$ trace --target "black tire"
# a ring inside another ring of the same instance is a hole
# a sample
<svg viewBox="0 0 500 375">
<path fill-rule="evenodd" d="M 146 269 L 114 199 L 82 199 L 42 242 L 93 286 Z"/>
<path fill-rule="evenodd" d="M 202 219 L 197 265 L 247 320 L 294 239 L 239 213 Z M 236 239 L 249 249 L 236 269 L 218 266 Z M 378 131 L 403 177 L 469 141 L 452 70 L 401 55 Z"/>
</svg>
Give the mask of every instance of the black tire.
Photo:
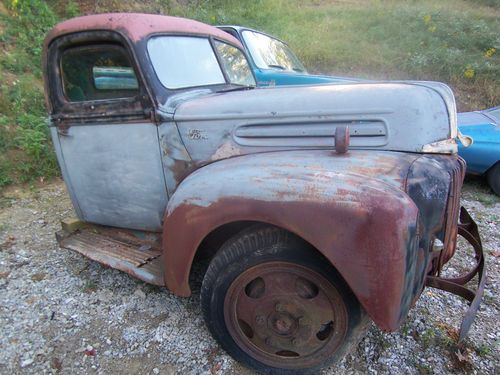
<svg viewBox="0 0 500 375">
<path fill-rule="evenodd" d="M 493 191 L 497 196 L 500 196 L 500 162 L 497 162 L 496 165 L 489 169 L 487 173 L 487 180 L 489 185 Z"/>
<path fill-rule="evenodd" d="M 316 250 L 299 238 L 279 228 L 267 226 L 257 226 L 244 231 L 227 241 L 213 258 L 205 275 L 201 291 L 201 306 L 207 326 L 216 340 L 236 360 L 262 374 L 306 374 L 313 373 L 342 358 L 355 347 L 366 330 L 368 320 L 361 306 L 346 284 L 326 259 L 317 254 Z M 280 296 L 279 277 L 283 280 L 282 286 L 292 285 L 286 281 L 295 279 L 292 290 L 296 290 L 296 295 Z M 243 313 L 247 307 L 243 303 L 255 299 L 254 313 L 249 306 L 248 314 L 253 321 L 249 324 L 241 320 L 238 311 Z M 331 311 L 335 318 L 325 324 L 318 321 Z M 268 312 L 265 308 L 276 302 L 276 312 L 259 314 L 257 310 Z M 300 310 L 304 304 L 308 306 L 321 304 L 322 308 L 308 307 L 305 314 Z M 289 350 L 292 344 L 301 346 L 297 353 Z M 270 335 L 263 342 L 262 329 Z M 273 290 L 278 289 L 278 294 L 270 291 L 266 294 L 266 289 Z M 325 301 L 333 302 L 325 310 Z M 299 342 L 294 335 L 301 335 Z M 322 328 L 317 332 L 318 322 Z M 319 309 L 321 314 L 313 314 Z M 261 281 L 263 286 L 257 286 Z"/>
</svg>

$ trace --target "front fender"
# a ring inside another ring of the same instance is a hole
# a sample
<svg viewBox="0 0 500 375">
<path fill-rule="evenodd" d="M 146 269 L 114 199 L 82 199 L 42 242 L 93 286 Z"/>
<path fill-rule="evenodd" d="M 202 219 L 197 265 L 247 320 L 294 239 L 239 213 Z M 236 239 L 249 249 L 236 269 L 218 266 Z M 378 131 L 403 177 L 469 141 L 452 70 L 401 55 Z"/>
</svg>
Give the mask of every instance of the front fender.
<svg viewBox="0 0 500 375">
<path fill-rule="evenodd" d="M 169 202 L 164 223 L 164 239 L 165 283 L 175 293 L 182 296 L 190 295 L 188 280 L 192 261 L 199 245 L 208 234 L 222 225 L 237 221 L 256 221 L 270 224 L 286 229 L 307 241 L 322 253 L 341 274 L 369 315 L 380 328 L 388 330 L 396 330 L 409 309 L 410 298 L 406 292 L 412 284 L 414 275 L 411 271 L 417 251 L 416 227 L 418 210 L 412 200 L 396 185 L 400 183 L 399 178 L 394 176 L 393 182 L 382 181 L 371 176 L 352 174 L 335 167 L 353 162 L 356 157 L 349 154 L 342 156 L 326 152 L 299 151 L 250 155 L 221 161 L 199 169 L 181 183 Z M 364 163 L 364 171 L 368 174 L 369 157 L 360 156 Z M 403 168 L 396 174 L 397 167 L 390 169 L 397 175 L 403 175 Z"/>
</svg>

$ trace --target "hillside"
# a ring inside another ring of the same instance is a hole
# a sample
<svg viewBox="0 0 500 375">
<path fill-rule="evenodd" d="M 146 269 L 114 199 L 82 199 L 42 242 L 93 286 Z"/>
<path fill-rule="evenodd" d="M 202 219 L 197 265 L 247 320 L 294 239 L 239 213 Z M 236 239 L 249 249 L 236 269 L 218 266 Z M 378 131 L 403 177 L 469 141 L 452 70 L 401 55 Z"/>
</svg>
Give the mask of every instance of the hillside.
<svg viewBox="0 0 500 375">
<path fill-rule="evenodd" d="M 177 15 L 196 19 L 212 24 L 241 24 L 265 31 L 281 38 L 290 44 L 311 72 L 377 79 L 418 79 L 443 81 L 451 85 L 457 96 L 459 110 L 464 111 L 486 108 L 499 104 L 500 56 L 500 0 L 451 0 L 444 2 L 436 0 L 424 0 L 416 2 L 353 0 L 349 1 L 319 0 L 255 0 L 249 3 L 232 0 L 153 0 L 122 2 L 115 0 L 52 1 L 30 0 L 10 0 L 0 2 L 0 160 L 0 187 L 15 183 L 42 181 L 59 174 L 46 129 L 40 66 L 41 43 L 47 31 L 58 21 L 78 15 L 114 11 L 130 11 Z"/>
</svg>

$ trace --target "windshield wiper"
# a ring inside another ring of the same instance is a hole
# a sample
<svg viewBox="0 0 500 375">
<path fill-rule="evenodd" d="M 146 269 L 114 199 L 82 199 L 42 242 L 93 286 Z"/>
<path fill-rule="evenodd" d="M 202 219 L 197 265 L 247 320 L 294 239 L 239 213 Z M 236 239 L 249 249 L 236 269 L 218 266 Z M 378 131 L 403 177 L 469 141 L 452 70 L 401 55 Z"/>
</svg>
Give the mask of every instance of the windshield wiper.
<svg viewBox="0 0 500 375">
<path fill-rule="evenodd" d="M 232 87 L 219 90 L 216 91 L 216 93 L 229 92 L 233 91 L 237 91 L 250 90 L 255 88 L 255 86 L 249 86 L 239 85 L 235 87 L 235 86 Z"/>
<path fill-rule="evenodd" d="M 292 68 L 293 70 L 294 71 L 302 73 L 304 72 L 304 70 L 299 68 Z"/>
<path fill-rule="evenodd" d="M 267 66 L 270 68 L 277 68 L 282 70 L 286 70 L 286 68 L 280 65 L 274 64 L 268 64 Z"/>
</svg>

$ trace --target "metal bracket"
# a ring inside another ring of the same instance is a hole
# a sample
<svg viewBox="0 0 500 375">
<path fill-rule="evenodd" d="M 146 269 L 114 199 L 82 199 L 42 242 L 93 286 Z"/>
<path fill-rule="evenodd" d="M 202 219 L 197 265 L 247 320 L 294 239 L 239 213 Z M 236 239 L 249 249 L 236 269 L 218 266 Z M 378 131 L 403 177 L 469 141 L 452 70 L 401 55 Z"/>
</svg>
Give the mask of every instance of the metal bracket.
<svg viewBox="0 0 500 375">
<path fill-rule="evenodd" d="M 462 236 L 473 247 L 475 252 L 476 264 L 473 269 L 464 275 L 454 278 L 446 278 L 429 275 L 426 279 L 426 286 L 431 287 L 449 292 L 459 296 L 471 302 L 461 324 L 459 336 L 459 342 L 463 340 L 467 335 L 478 310 L 484 290 L 486 279 L 486 274 L 484 268 L 484 260 L 483 249 L 477 225 L 464 207 L 461 207 L 460 216 L 460 221 L 458 225 L 458 234 Z M 475 292 L 464 286 L 478 274 L 478 286 Z"/>
<path fill-rule="evenodd" d="M 340 154 L 344 154 L 348 152 L 350 141 L 350 136 L 349 127 L 345 125 L 337 125 L 336 129 L 335 130 L 335 149 L 336 153 Z"/>
</svg>

